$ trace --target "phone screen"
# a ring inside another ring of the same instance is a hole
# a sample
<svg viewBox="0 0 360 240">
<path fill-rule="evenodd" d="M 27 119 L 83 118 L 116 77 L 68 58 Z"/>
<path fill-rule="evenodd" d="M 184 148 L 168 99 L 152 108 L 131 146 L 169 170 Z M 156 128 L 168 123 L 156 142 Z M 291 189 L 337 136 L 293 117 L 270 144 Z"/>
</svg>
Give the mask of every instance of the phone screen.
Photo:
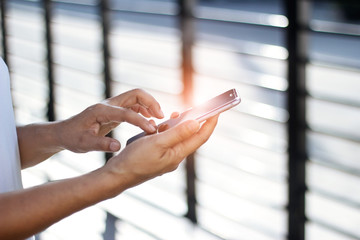
<svg viewBox="0 0 360 240">
<path fill-rule="evenodd" d="M 206 120 L 206 119 L 230 108 L 236 105 L 240 102 L 240 99 L 235 89 L 232 89 L 205 102 L 184 112 L 184 113 L 180 115 L 180 118 L 183 114 L 183 118 L 187 120 L 192 119 L 201 121 Z"/>
<path fill-rule="evenodd" d="M 171 119 L 163 123 L 159 124 L 159 132 L 163 131 L 180 123 L 184 121 L 192 119 L 201 122 L 213 116 L 226 110 L 231 108 L 239 103 L 240 99 L 235 89 L 232 89 L 207 101 L 180 114 L 179 118 Z M 165 125 L 168 127 L 161 127 Z"/>
<path fill-rule="evenodd" d="M 209 118 L 227 110 L 239 104 L 241 100 L 235 88 L 230 90 L 215 97 L 195 107 L 189 109 L 182 113 L 176 118 L 168 120 L 158 125 L 158 132 L 162 132 L 178 124 L 187 120 L 192 120 L 190 119 L 196 120 L 200 122 L 204 121 Z M 131 138 L 126 143 L 129 144 L 137 139 L 146 135 L 145 131 Z"/>
</svg>

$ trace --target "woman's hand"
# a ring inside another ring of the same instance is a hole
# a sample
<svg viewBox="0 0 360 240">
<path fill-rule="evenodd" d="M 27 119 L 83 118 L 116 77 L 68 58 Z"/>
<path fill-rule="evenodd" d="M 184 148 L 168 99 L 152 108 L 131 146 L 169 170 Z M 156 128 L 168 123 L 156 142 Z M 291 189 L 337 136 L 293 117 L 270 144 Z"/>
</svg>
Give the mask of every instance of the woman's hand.
<svg viewBox="0 0 360 240">
<path fill-rule="evenodd" d="M 135 89 L 108 99 L 100 103 L 91 106 L 73 117 L 58 124 L 58 134 L 61 147 L 76 152 L 86 152 L 95 150 L 113 152 L 120 150 L 120 144 L 117 140 L 105 136 L 122 122 L 127 122 L 139 127 L 145 131 L 151 133 L 156 131 L 155 124 L 153 121 L 148 121 L 143 117 L 149 117 L 164 118 L 159 104 L 151 95 L 140 89 Z"/>
<path fill-rule="evenodd" d="M 175 170 L 184 158 L 193 152 L 206 142 L 211 135 L 217 123 L 218 115 L 209 119 L 201 126 L 196 120 L 190 120 L 158 134 L 149 135 L 141 138 L 129 145 L 118 154 L 109 160 L 103 168 L 114 176 L 113 183 L 116 184 L 117 180 L 123 185 L 113 193 L 116 195 L 122 190 L 136 185 L 155 177 L 171 171 Z M 125 180 L 126 186 L 123 186 Z"/>
</svg>

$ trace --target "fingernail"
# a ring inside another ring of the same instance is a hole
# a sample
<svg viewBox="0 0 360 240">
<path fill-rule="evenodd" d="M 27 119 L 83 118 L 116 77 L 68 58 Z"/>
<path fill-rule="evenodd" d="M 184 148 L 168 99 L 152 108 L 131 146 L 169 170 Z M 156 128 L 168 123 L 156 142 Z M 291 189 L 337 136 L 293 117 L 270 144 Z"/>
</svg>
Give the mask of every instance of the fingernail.
<svg viewBox="0 0 360 240">
<path fill-rule="evenodd" d="M 167 124 L 161 124 L 158 129 L 158 131 L 159 133 L 164 131 L 168 129 L 169 127 L 169 125 Z"/>
<path fill-rule="evenodd" d="M 114 141 L 110 143 L 110 150 L 114 152 L 120 149 L 120 144 L 118 142 Z"/>
</svg>

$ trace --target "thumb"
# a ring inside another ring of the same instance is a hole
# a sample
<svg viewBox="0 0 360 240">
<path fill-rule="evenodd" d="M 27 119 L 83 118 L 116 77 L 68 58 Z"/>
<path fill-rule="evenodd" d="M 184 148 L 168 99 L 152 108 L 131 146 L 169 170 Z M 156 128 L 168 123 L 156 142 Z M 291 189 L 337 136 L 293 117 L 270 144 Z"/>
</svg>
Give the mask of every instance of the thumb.
<svg viewBox="0 0 360 240">
<path fill-rule="evenodd" d="M 170 147 L 182 142 L 189 138 L 196 133 L 199 129 L 199 124 L 197 121 L 193 120 L 189 120 L 182 123 L 159 134 L 159 142 L 164 145 Z"/>
<path fill-rule="evenodd" d="M 90 148 L 89 151 L 100 151 L 111 152 L 115 152 L 120 150 L 121 146 L 120 142 L 115 139 L 108 137 L 95 136 L 91 136 L 88 140 L 87 142 L 88 146 L 85 147 Z"/>
</svg>

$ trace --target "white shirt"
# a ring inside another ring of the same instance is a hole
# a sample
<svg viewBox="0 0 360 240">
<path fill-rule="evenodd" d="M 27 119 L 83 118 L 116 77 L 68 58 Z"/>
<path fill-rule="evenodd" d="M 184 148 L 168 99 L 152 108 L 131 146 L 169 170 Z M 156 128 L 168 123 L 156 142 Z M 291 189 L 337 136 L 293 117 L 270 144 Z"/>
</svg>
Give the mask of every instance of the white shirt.
<svg viewBox="0 0 360 240">
<path fill-rule="evenodd" d="M 16 128 L 13 110 L 10 88 L 10 82 L 8 68 L 4 62 L 0 57 L 0 193 L 12 191 L 22 189 L 21 171 L 17 137 Z"/>
<path fill-rule="evenodd" d="M 10 79 L 8 69 L 4 62 L 0 57 L 0 193 L 23 189 L 21 175 L 21 170 L 20 159 L 17 136 L 16 127 L 14 116 L 11 94 L 10 89 Z M 33 237 L 28 239 L 29 240 L 35 239 Z"/>
</svg>

